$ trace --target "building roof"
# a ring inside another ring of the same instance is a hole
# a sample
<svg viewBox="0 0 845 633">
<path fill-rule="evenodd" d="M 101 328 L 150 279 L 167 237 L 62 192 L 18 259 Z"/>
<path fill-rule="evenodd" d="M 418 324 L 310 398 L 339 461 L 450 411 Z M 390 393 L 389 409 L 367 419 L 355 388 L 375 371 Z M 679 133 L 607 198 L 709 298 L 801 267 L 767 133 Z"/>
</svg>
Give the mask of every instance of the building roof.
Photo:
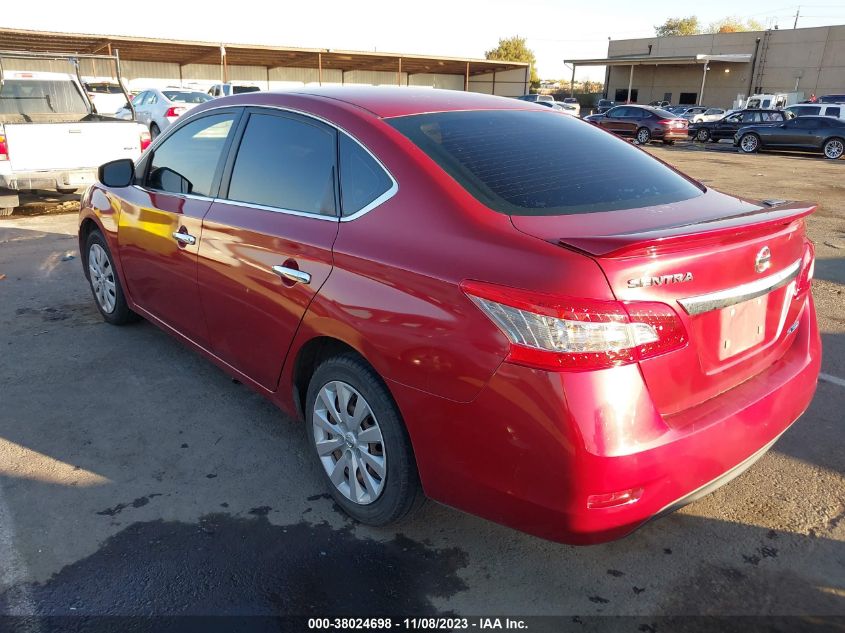
<svg viewBox="0 0 845 633">
<path fill-rule="evenodd" d="M 720 55 L 702 54 L 678 56 L 661 56 L 639 55 L 618 56 L 603 58 L 565 60 L 564 63 L 579 66 L 616 66 L 649 65 L 678 65 L 701 64 L 706 62 L 749 63 L 753 55 L 749 54 L 724 54 Z"/>
<path fill-rule="evenodd" d="M 410 74 L 429 73 L 471 75 L 527 68 L 528 63 L 462 58 L 324 49 L 162 39 L 139 37 L 51 32 L 0 28 L 0 49 L 54 53 L 113 54 L 117 49 L 121 60 L 177 63 L 181 65 L 196 64 L 218 64 L 221 58 L 221 45 L 225 48 L 227 64 L 265 67 L 269 68 L 282 67 L 323 68 L 347 71 L 360 70 L 398 72 L 401 65 L 401 71 Z"/>
</svg>

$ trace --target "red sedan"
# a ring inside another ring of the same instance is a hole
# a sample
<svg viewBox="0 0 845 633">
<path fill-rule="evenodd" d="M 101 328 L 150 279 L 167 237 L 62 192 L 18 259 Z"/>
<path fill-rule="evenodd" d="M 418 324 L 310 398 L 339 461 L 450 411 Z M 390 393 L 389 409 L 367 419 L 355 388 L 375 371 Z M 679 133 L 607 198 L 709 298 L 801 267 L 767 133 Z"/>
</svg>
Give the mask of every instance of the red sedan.
<svg viewBox="0 0 845 633">
<path fill-rule="evenodd" d="M 712 490 L 752 465 L 806 409 L 814 393 L 822 353 L 810 288 L 815 251 L 804 230 L 812 205 L 755 202 L 712 191 L 629 144 L 584 122 L 522 101 L 451 91 L 400 89 L 333 88 L 233 96 L 198 106 L 159 137 L 136 164 L 120 160 L 100 167 L 100 182 L 83 196 L 79 234 L 84 269 L 103 319 L 121 325 L 140 316 L 159 326 L 304 422 L 310 449 L 336 502 L 359 521 L 382 526 L 406 515 L 426 497 L 542 537 L 570 543 L 594 543 L 621 537 L 651 519 Z"/>
</svg>

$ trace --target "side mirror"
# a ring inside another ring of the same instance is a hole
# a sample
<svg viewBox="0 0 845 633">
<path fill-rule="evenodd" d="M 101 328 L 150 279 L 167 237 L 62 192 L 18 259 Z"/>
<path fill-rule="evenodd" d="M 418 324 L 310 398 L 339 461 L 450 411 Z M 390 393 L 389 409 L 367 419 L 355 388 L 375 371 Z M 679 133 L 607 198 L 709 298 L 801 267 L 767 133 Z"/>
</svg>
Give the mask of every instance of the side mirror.
<svg viewBox="0 0 845 633">
<path fill-rule="evenodd" d="M 100 183 L 109 187 L 117 188 L 130 186 L 133 182 L 135 165 L 131 159 L 119 159 L 101 165 L 98 170 L 98 179 Z"/>
</svg>

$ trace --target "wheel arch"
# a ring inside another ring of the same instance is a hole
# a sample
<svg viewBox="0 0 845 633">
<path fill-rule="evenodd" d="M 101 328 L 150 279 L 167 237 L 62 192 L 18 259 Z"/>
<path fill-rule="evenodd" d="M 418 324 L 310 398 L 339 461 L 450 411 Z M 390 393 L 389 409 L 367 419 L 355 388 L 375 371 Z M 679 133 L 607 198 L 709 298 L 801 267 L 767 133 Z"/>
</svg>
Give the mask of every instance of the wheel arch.
<svg viewBox="0 0 845 633">
<path fill-rule="evenodd" d="M 90 234 L 96 230 L 104 234 L 103 228 L 93 217 L 89 215 L 82 220 L 79 227 L 78 236 L 80 260 L 86 279 L 90 279 L 88 267 L 88 253 L 85 247 Z"/>
</svg>

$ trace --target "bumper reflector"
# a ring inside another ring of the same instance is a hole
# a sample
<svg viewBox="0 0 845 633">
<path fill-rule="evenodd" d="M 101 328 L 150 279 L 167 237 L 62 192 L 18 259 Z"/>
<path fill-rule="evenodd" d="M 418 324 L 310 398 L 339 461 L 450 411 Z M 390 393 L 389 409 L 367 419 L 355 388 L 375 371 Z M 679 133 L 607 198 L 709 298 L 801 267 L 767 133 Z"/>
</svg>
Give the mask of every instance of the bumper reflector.
<svg viewBox="0 0 845 633">
<path fill-rule="evenodd" d="M 587 507 L 590 509 L 600 509 L 621 506 L 637 502 L 641 498 L 644 488 L 633 488 L 622 491 L 610 493 L 589 495 L 587 499 Z"/>
</svg>

